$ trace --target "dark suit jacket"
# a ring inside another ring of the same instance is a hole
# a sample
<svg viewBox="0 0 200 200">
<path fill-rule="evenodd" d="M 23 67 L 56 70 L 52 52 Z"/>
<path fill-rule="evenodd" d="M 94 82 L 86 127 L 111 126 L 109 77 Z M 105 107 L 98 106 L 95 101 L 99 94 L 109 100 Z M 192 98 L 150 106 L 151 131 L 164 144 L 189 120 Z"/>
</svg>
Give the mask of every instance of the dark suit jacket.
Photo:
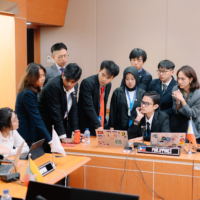
<svg viewBox="0 0 200 200">
<path fill-rule="evenodd" d="M 128 121 L 129 123 L 128 109 L 127 100 L 124 86 L 117 88 L 113 93 L 110 106 L 109 126 L 110 127 L 114 127 L 115 130 L 128 130 Z M 135 108 L 136 110 L 136 108 L 141 106 L 141 102 L 143 95 L 146 92 L 142 89 L 138 88 L 137 91 L 136 96 L 133 107 L 132 112 L 132 120 L 134 120 L 137 115 Z"/>
<path fill-rule="evenodd" d="M 172 76 L 172 79 L 164 94 L 163 95 L 161 84 L 163 83 L 159 80 L 161 79 L 156 79 L 152 80 L 147 90 L 148 91 L 155 91 L 161 95 L 161 97 L 160 110 L 161 110 L 168 114 L 170 118 L 173 114 L 173 110 L 172 109 L 173 103 L 172 94 L 172 90 L 175 85 L 177 85 L 177 83 Z"/>
<path fill-rule="evenodd" d="M 159 110 L 154 112 L 154 115 L 151 127 L 151 133 L 156 132 L 170 132 L 169 120 L 169 116 L 165 113 L 162 111 Z M 142 133 L 141 126 L 146 126 L 146 124 L 145 115 L 140 122 L 140 124 L 138 125 L 132 124 L 128 131 L 128 137 L 129 139 L 137 137 L 142 136 Z M 145 136 L 144 139 L 146 141 L 150 141 L 150 137 L 149 136 Z"/>
<path fill-rule="evenodd" d="M 79 100 L 78 104 L 79 112 L 79 117 L 81 133 L 83 133 L 87 127 L 88 128 L 89 128 L 91 135 L 96 135 L 95 130 L 96 128 L 101 127 L 101 125 L 99 119 L 98 120 L 99 113 L 100 87 L 99 81 L 98 79 L 98 75 L 93 75 L 83 80 L 80 86 Z M 108 97 L 111 87 L 111 83 L 107 84 L 105 89 L 104 104 L 104 111 L 106 117 L 106 108 Z M 106 118 L 104 118 L 104 125 L 106 122 Z"/>
<path fill-rule="evenodd" d="M 36 141 L 40 139 L 39 135 L 41 135 L 41 137 L 45 138 L 47 142 L 51 141 L 51 137 L 45 126 L 37 106 L 37 94 L 32 91 L 33 90 L 25 89 L 22 93 L 18 93 L 15 106 L 15 113 L 17 114 L 19 121 L 19 126 L 18 131 L 23 138 L 27 141 Z"/>
<path fill-rule="evenodd" d="M 139 78 L 138 83 L 139 83 L 138 87 L 146 91 L 149 85 L 152 80 L 152 75 L 150 73 L 143 69 L 138 75 L 138 80 Z M 122 79 L 121 86 L 125 86 L 125 81 L 126 80 Z"/>
<path fill-rule="evenodd" d="M 66 134 L 67 122 L 64 118 L 67 108 L 67 101 L 66 92 L 64 91 L 62 78 L 61 75 L 60 75 L 49 81 L 42 90 L 38 104 L 41 115 L 44 122 L 46 126 L 50 133 L 52 133 L 52 125 L 54 125 L 54 128 L 59 136 L 65 134 Z M 78 87 L 76 84 L 75 88 L 75 92 L 71 94 L 72 102 L 72 106 L 69 113 L 69 122 L 70 122 L 72 126 L 72 130 L 74 130 L 79 129 L 78 120 L 78 116 L 77 95 L 77 91 Z"/>
</svg>

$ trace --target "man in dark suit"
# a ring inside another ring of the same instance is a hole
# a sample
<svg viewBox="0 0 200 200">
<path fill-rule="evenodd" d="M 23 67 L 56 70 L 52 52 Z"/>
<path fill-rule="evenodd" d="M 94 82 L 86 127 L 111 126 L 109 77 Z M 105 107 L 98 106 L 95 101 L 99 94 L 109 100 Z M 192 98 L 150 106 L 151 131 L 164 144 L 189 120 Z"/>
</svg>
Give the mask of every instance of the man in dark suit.
<svg viewBox="0 0 200 200">
<path fill-rule="evenodd" d="M 145 141 L 150 141 L 150 136 L 152 132 L 170 132 L 169 120 L 169 116 L 165 113 L 164 112 L 159 110 L 157 112 L 156 110 L 159 106 L 161 99 L 160 95 L 153 91 L 149 91 L 151 92 L 146 92 L 143 97 L 141 104 L 141 107 L 136 108 L 137 114 L 137 116 L 128 131 L 128 135 L 129 139 L 137 137 L 142 136 L 142 132 L 141 127 L 146 127 L 146 130 L 144 138 Z"/>
<path fill-rule="evenodd" d="M 144 69 L 143 66 L 146 61 L 147 57 L 147 55 L 145 51 L 141 49 L 137 48 L 136 48 L 132 50 L 129 56 L 130 61 L 132 66 L 136 68 L 138 70 L 139 76 L 139 83 L 138 87 L 146 91 L 152 79 L 152 78 L 151 74 Z M 121 86 L 125 86 L 124 83 L 125 83 L 124 79 L 122 79 Z"/>
<path fill-rule="evenodd" d="M 111 87 L 111 82 L 113 78 L 117 76 L 119 72 L 119 67 L 112 61 L 107 61 L 107 60 L 102 62 L 100 67 L 99 74 L 91 76 L 83 80 L 80 86 L 79 101 L 78 103 L 79 113 L 80 129 L 82 134 L 84 132 L 86 128 L 89 128 L 91 135 L 96 135 L 95 130 L 96 129 L 102 129 L 107 128 L 103 126 L 107 123 L 105 118 L 106 114 L 106 108 L 107 102 Z"/>
<path fill-rule="evenodd" d="M 61 43 L 56 43 L 51 47 L 51 51 L 52 55 L 51 56 L 52 58 L 55 62 L 55 64 L 49 67 L 46 67 L 47 73 L 45 78 L 45 82 L 44 85 L 51 79 L 57 76 L 62 74 L 67 63 L 68 55 L 67 48 L 65 44 Z"/>
<path fill-rule="evenodd" d="M 175 66 L 174 63 L 169 60 L 162 60 L 158 65 L 158 70 L 157 70 L 159 78 L 160 79 L 156 79 L 152 80 L 147 90 L 148 91 L 155 91 L 161 95 L 161 101 L 159 109 L 162 111 L 163 111 L 169 115 L 170 118 L 173 114 L 172 105 L 173 107 L 172 91 L 173 87 L 177 85 L 177 83 L 174 79 L 173 75 Z"/>
<path fill-rule="evenodd" d="M 72 143 L 71 137 L 71 133 L 67 135 L 68 138 L 66 138 L 66 133 L 67 127 L 69 123 L 72 125 L 72 130 L 75 130 L 79 129 L 78 113 L 77 96 L 77 83 L 80 78 L 82 73 L 82 70 L 77 64 L 73 63 L 67 65 L 62 75 L 56 77 L 47 83 L 47 84 L 42 90 L 38 104 L 39 109 L 43 120 L 46 126 L 49 133 L 52 133 L 52 125 L 54 125 L 54 128 L 62 142 L 67 143 Z"/>
</svg>

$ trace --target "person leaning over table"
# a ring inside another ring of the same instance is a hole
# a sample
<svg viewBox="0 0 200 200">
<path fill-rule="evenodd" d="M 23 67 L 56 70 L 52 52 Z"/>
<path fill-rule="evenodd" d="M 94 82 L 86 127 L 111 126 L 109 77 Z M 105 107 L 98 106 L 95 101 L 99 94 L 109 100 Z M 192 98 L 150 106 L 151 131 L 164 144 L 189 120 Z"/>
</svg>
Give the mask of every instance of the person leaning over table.
<svg viewBox="0 0 200 200">
<path fill-rule="evenodd" d="M 143 95 L 146 92 L 142 89 L 138 87 L 138 70 L 131 66 L 125 69 L 123 75 L 123 80 L 125 81 L 124 86 L 122 86 L 116 89 L 113 93 L 111 100 L 110 107 L 109 124 L 110 130 L 128 130 L 128 127 L 131 125 L 137 114 L 136 112 L 136 108 L 140 106 Z"/>
<path fill-rule="evenodd" d="M 178 86 L 174 86 L 173 91 L 172 89 L 173 97 L 173 107 L 172 107 L 175 115 L 170 119 L 170 128 L 172 132 L 183 132 L 187 133 L 188 123 L 188 121 L 191 117 L 194 124 L 194 130 L 195 136 L 197 140 L 197 143 L 200 143 L 200 89 L 200 85 L 198 81 L 196 73 L 193 68 L 187 65 L 182 67 L 177 71 L 177 78 Z"/>
<path fill-rule="evenodd" d="M 37 104 L 37 94 L 41 91 L 41 87 L 43 86 L 45 78 L 46 73 L 46 69 L 41 65 L 37 63 L 30 63 L 27 67 L 19 85 L 17 97 L 15 107 L 15 111 L 18 116 L 19 122 L 19 126 L 18 130 L 19 134 L 23 137 L 29 146 L 29 147 L 35 142 L 39 140 L 39 135 L 40 133 L 44 139 L 50 144 L 52 139 L 45 126 L 39 111 Z"/>
<path fill-rule="evenodd" d="M 144 140 L 146 141 L 150 141 L 150 139 L 151 133 L 156 132 L 160 133 L 161 132 L 170 132 L 169 121 L 169 116 L 164 112 L 159 110 L 155 110 L 159 107 L 161 100 L 161 98 L 159 94 L 154 91 L 150 91 L 145 93 L 144 94 L 141 103 L 141 107 L 136 108 L 137 116 L 128 130 L 128 137 L 129 139 L 142 136 L 142 126 L 146 127 L 146 130 L 144 136 Z"/>
<path fill-rule="evenodd" d="M 19 134 L 16 129 L 19 127 L 19 122 L 17 116 L 13 111 L 13 110 L 7 107 L 0 109 L 0 154 L 4 156 L 4 157 L 16 155 L 18 149 L 24 140 Z M 29 148 L 26 142 L 25 141 L 22 149 L 22 153 L 25 153 L 29 151 Z"/>
<path fill-rule="evenodd" d="M 42 90 L 38 104 L 38 105 L 42 118 L 49 133 L 52 133 L 52 127 L 54 124 L 54 128 L 62 142 L 65 143 L 73 143 L 73 140 L 71 138 L 73 132 L 67 132 L 67 129 L 70 123 L 71 125 L 71 130 L 74 131 L 79 129 L 78 111 L 77 98 L 77 94 L 78 86 L 77 84 L 80 78 L 82 73 L 82 69 L 75 63 L 70 63 L 65 67 L 64 72 L 60 75 L 54 78 L 47 83 Z M 45 141 L 43 146 L 46 152 L 51 151 Z"/>
</svg>

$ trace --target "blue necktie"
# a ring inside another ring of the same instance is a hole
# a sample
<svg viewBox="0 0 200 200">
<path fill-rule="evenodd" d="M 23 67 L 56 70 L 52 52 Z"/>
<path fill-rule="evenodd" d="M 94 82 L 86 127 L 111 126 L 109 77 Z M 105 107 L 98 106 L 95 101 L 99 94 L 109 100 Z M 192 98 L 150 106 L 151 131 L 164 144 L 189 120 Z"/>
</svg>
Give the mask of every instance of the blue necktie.
<svg viewBox="0 0 200 200">
<path fill-rule="evenodd" d="M 60 68 L 61 73 L 64 73 L 64 68 Z"/>
</svg>

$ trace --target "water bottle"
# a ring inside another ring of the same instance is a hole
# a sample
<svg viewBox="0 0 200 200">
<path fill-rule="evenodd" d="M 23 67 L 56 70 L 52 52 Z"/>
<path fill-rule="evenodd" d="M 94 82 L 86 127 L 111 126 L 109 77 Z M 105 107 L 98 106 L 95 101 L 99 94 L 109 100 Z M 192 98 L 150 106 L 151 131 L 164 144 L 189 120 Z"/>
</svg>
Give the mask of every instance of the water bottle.
<svg viewBox="0 0 200 200">
<path fill-rule="evenodd" d="M 86 129 L 84 133 L 85 143 L 86 145 L 90 144 L 90 133 L 89 128 L 86 128 Z"/>
<path fill-rule="evenodd" d="M 5 189 L 7 190 L 3 190 L 3 195 L 1 196 L 1 200 L 12 200 L 11 196 L 9 194 L 9 190 Z"/>
</svg>

